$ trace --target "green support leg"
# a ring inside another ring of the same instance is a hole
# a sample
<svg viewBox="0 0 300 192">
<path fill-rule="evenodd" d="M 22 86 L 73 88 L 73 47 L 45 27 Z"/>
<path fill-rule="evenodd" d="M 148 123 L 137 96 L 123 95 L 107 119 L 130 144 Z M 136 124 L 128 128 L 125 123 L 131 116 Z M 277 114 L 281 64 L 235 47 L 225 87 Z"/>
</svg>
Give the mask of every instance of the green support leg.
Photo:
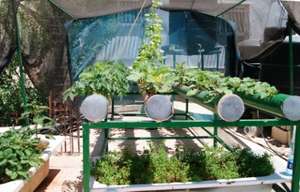
<svg viewBox="0 0 300 192">
<path fill-rule="evenodd" d="M 115 110 L 114 112 L 114 107 L 115 103 L 114 96 L 112 96 L 111 101 L 111 120 L 114 120 Z"/>
<path fill-rule="evenodd" d="M 289 39 L 289 76 L 290 86 L 290 90 L 289 92 L 292 96 L 294 93 L 294 56 L 293 39 L 293 30 L 291 25 L 291 21 L 288 22 Z"/>
<path fill-rule="evenodd" d="M 90 168 L 91 164 L 89 156 L 90 156 L 89 148 L 90 136 L 90 132 L 89 128 L 83 125 L 83 182 L 84 192 L 89 192 L 90 190 L 89 182 L 90 180 Z"/>
<path fill-rule="evenodd" d="M 185 119 L 188 120 L 189 119 L 189 115 L 188 117 L 189 113 L 189 100 L 187 99 L 185 99 Z"/>
<path fill-rule="evenodd" d="M 294 150 L 294 154 L 293 169 L 292 186 L 292 192 L 299 192 L 299 188 L 300 174 L 300 126 L 297 126 L 296 128 Z"/>
<path fill-rule="evenodd" d="M 105 149 L 105 153 L 108 152 L 108 145 L 109 133 L 109 129 L 104 129 L 104 136 L 105 142 L 104 140 Z"/>
<path fill-rule="evenodd" d="M 28 97 L 27 98 L 25 83 L 26 85 L 25 74 L 25 70 L 24 68 L 22 55 L 21 48 L 21 42 L 20 35 L 19 22 L 17 14 L 17 5 L 16 0 L 12 0 L 14 19 L 15 28 L 16 34 L 15 32 L 16 38 L 16 42 L 17 46 L 16 49 L 17 55 L 17 59 L 19 63 L 19 72 L 20 76 L 19 79 L 19 83 L 20 93 L 22 101 L 24 111 L 27 111 Z M 26 117 L 25 122 L 27 124 L 28 124 L 28 120 Z"/>
<path fill-rule="evenodd" d="M 213 137 L 214 135 L 213 140 L 213 146 L 216 147 L 217 147 L 217 142 L 216 138 L 218 135 L 218 129 L 215 125 L 215 127 L 213 127 Z"/>
<path fill-rule="evenodd" d="M 213 146 L 216 147 L 217 147 L 217 139 L 216 139 L 218 136 L 218 128 L 219 127 L 215 126 L 213 128 Z M 218 118 L 217 114 L 214 114 L 214 119 L 218 119 Z"/>
</svg>

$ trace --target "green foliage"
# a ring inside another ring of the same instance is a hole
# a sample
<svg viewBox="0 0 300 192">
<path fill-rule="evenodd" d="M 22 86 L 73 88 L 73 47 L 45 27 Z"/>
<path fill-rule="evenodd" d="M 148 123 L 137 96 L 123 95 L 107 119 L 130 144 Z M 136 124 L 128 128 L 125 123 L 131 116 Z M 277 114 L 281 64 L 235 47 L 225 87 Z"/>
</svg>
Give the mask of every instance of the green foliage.
<svg viewBox="0 0 300 192">
<path fill-rule="evenodd" d="M 239 172 L 242 177 L 248 177 L 263 176 L 272 174 L 274 171 L 273 165 L 270 161 L 270 156 L 267 154 L 257 155 L 259 154 L 254 154 L 251 150 L 247 149 L 243 149 L 245 150 L 238 150 L 237 154 L 236 155 Z"/>
<path fill-rule="evenodd" d="M 19 82 L 19 74 L 17 58 L 15 56 L 11 62 L 0 75 L 0 115 L 1 113 L 0 120 L 0 126 L 5 126 L 14 125 L 18 124 L 17 119 L 21 114 L 23 110 L 22 105 L 22 100 L 20 95 Z M 38 90 L 34 88 L 31 82 L 26 75 L 26 82 L 25 84 L 27 97 L 30 103 L 34 103 L 40 105 L 44 105 L 46 102 L 45 98 L 42 97 Z"/>
<path fill-rule="evenodd" d="M 175 75 L 174 70 L 166 66 L 157 67 L 153 66 L 154 67 L 147 66 L 150 68 L 145 71 L 147 72 L 142 72 L 135 70 L 132 71 L 128 78 L 128 80 L 135 82 L 137 82 L 139 86 L 139 88 L 142 94 L 149 94 L 164 93 L 168 93 L 172 92 L 173 86 L 177 79 Z"/>
<path fill-rule="evenodd" d="M 64 96 L 65 101 L 69 98 L 73 100 L 75 96 L 85 96 L 90 95 L 95 93 L 103 95 L 110 98 L 114 95 L 119 96 L 126 94 L 128 91 L 129 84 L 127 79 L 128 73 L 128 69 L 122 64 L 109 61 L 102 62 L 98 62 L 84 70 L 80 75 L 79 80 L 74 83 L 72 87 L 65 91 Z"/>
<path fill-rule="evenodd" d="M 178 158 L 176 158 L 176 156 L 169 157 L 167 152 L 166 151 L 166 150 L 161 147 L 162 148 L 154 149 L 150 154 L 150 170 L 152 170 L 153 174 L 153 183 L 161 183 L 182 182 L 186 182 L 191 179 L 188 176 L 189 169 L 190 169 L 188 164 L 183 162 L 180 162 Z"/>
<path fill-rule="evenodd" d="M 274 169 L 268 155 L 256 155 L 249 150 L 242 150 L 238 149 L 233 152 L 226 151 L 224 148 L 211 148 L 207 147 L 199 151 L 194 151 L 188 150 L 178 151 L 175 155 L 171 156 L 161 147 L 156 148 L 152 148 L 150 152 L 146 151 L 141 155 L 134 155 L 126 152 L 122 153 L 111 152 L 107 154 L 101 159 L 96 162 L 93 174 L 96 176 L 98 182 L 108 184 L 135 184 L 158 183 L 184 182 L 191 181 L 222 179 L 230 179 L 242 177 L 265 176 L 273 173 Z"/>
<path fill-rule="evenodd" d="M 162 24 L 162 20 L 158 14 L 157 15 L 157 10 L 159 6 L 160 2 L 159 0 L 153 0 L 152 3 L 149 13 L 145 14 L 146 19 L 147 23 L 145 27 L 145 40 L 139 50 L 138 56 L 134 62 L 133 67 L 134 69 L 143 71 L 145 67 L 152 66 L 160 65 L 161 64 L 163 60 L 162 56 L 162 52 L 160 48 L 162 41 L 161 33 L 163 29 Z"/>
<path fill-rule="evenodd" d="M 257 98 L 264 99 L 271 97 L 277 94 L 278 92 L 276 88 L 265 82 L 260 82 L 250 78 L 241 79 L 237 77 L 226 77 L 221 73 L 218 72 L 204 71 L 197 69 L 188 69 L 183 66 L 185 65 L 179 65 L 176 69 L 177 78 L 179 79 L 177 83 L 178 86 L 188 86 L 190 90 L 187 93 L 188 96 L 193 96 L 200 92 L 205 92 L 207 98 L 207 102 L 209 102 L 213 99 L 220 97 L 224 95 L 233 93 L 241 95 L 247 95 L 256 96 Z"/>
<path fill-rule="evenodd" d="M 23 129 L 19 130 L 11 130 L 4 133 L 0 136 L 0 183 L 8 182 L 9 181 L 19 179 L 28 179 L 29 175 L 28 174 L 28 170 L 32 167 L 38 167 L 42 161 L 40 155 L 43 148 L 41 148 L 39 139 L 32 137 L 32 135 L 28 129 Z"/>
<path fill-rule="evenodd" d="M 95 166 L 94 173 L 96 177 L 97 180 L 107 184 L 127 184 L 131 183 L 129 181 L 130 167 L 132 163 L 130 159 L 124 159 L 122 155 L 118 153 L 108 153 L 110 154 L 104 156 L 101 160 L 97 161 Z"/>
<path fill-rule="evenodd" d="M 29 130 L 32 129 L 31 125 L 32 126 L 33 125 L 33 129 L 37 135 L 38 131 L 38 128 L 42 128 L 49 127 L 54 125 L 54 120 L 47 116 L 48 108 L 47 106 L 41 106 L 34 103 L 30 104 L 28 104 L 26 108 L 26 111 L 21 114 L 20 122 L 24 123 L 23 128 L 29 128 Z M 28 121 L 29 119 L 29 122 L 25 122 Z"/>
<path fill-rule="evenodd" d="M 171 68 L 162 65 L 163 61 L 163 57 L 161 48 L 160 48 L 162 41 L 161 33 L 163 29 L 162 24 L 162 20 L 158 14 L 157 15 L 157 10 L 159 6 L 160 2 L 159 0 L 153 0 L 149 13 L 145 14 L 146 19 L 147 23 L 145 27 L 145 40 L 142 45 L 140 49 L 137 57 L 133 64 L 133 69 L 131 70 L 131 74 L 128 79 L 132 81 L 137 82 L 140 90 L 142 94 L 151 94 L 171 92 L 173 83 L 175 77 Z"/>
<path fill-rule="evenodd" d="M 226 151 L 222 148 L 206 148 L 204 154 L 205 152 L 205 159 L 204 161 L 206 165 L 206 171 L 207 173 L 206 178 L 213 179 L 226 179 L 237 178 L 240 176 L 238 172 L 238 166 L 235 160 L 235 156 L 230 152 Z"/>
</svg>

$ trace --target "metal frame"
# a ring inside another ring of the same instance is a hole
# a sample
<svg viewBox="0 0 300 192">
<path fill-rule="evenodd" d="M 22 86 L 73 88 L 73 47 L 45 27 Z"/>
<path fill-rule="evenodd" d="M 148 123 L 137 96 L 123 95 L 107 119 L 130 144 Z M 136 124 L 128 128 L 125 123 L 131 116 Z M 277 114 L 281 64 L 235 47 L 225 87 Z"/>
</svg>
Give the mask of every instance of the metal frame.
<svg viewBox="0 0 300 192">
<path fill-rule="evenodd" d="M 106 139 L 108 139 L 108 130 L 113 127 L 124 128 L 124 129 L 135 128 L 145 128 L 143 129 L 158 127 L 178 128 L 191 127 L 214 127 L 213 136 L 217 139 L 217 129 L 221 127 L 240 126 L 238 127 L 253 126 L 270 126 L 279 125 L 283 126 L 285 125 L 300 127 L 299 122 L 291 122 L 287 120 L 283 119 L 246 119 L 234 123 L 217 120 L 206 121 L 188 120 L 175 121 L 163 122 L 132 122 L 112 121 L 108 121 L 94 124 L 88 123 L 83 123 L 83 160 L 84 176 L 83 180 L 84 184 L 84 191 L 89 192 L 90 167 L 89 150 L 89 135 L 90 129 L 104 129 L 105 133 Z M 28 103 L 25 88 L 25 78 L 24 67 L 22 58 L 19 28 L 17 15 L 17 11 L 16 0 L 13 0 L 13 9 L 16 31 L 17 50 L 19 64 L 20 68 L 20 77 L 19 82 L 20 90 L 20 94 L 22 98 L 24 106 L 23 106 L 26 111 L 27 101 Z M 299 192 L 300 168 L 300 130 L 296 130 L 295 140 L 294 159 L 293 169 L 292 188 L 292 192 Z M 294 89 L 294 78 L 293 43 L 292 34 L 293 32 L 290 21 L 288 24 L 289 30 L 289 59 L 290 81 L 290 92 L 293 93 Z M 220 16 L 246 1 L 247 0 L 241 0 L 240 2 L 226 10 L 216 16 Z M 48 1 L 53 3 L 51 0 Z"/>
<path fill-rule="evenodd" d="M 218 129 L 221 128 L 236 127 L 257 126 L 261 127 L 268 126 L 295 126 L 300 128 L 300 122 L 293 122 L 286 119 L 277 118 L 271 119 L 245 119 L 235 122 L 227 122 L 217 119 L 216 117 L 212 120 L 198 120 L 194 118 L 192 114 L 189 113 L 189 100 L 185 99 L 186 103 L 185 112 L 177 113 L 173 114 L 176 116 L 184 116 L 185 120 L 173 120 L 161 122 L 149 121 L 129 121 L 115 120 L 115 116 L 116 114 L 114 108 L 115 102 L 112 98 L 112 112 L 109 119 L 98 123 L 89 123 L 87 122 L 83 123 L 83 184 L 84 192 L 89 192 L 90 190 L 91 163 L 89 146 L 90 140 L 90 129 L 102 129 L 104 133 L 104 147 L 103 145 L 104 152 L 108 152 L 108 140 L 152 140 L 175 139 L 213 139 L 213 144 L 215 147 L 219 143 L 229 150 L 231 150 L 230 146 L 226 145 L 224 141 L 218 136 Z M 147 129 L 158 128 L 156 127 L 172 128 L 172 129 L 195 128 L 204 130 L 210 136 L 177 136 L 167 137 L 163 136 L 155 137 L 110 137 L 109 134 L 110 129 L 114 128 L 127 129 Z M 299 192 L 300 168 L 300 140 L 298 139 L 295 144 L 295 156 L 293 168 L 292 192 Z M 123 113 L 122 116 L 146 116 L 142 113 Z M 300 138 L 300 131 L 296 131 L 296 138 Z M 213 128 L 213 134 L 206 128 L 208 127 Z"/>
</svg>

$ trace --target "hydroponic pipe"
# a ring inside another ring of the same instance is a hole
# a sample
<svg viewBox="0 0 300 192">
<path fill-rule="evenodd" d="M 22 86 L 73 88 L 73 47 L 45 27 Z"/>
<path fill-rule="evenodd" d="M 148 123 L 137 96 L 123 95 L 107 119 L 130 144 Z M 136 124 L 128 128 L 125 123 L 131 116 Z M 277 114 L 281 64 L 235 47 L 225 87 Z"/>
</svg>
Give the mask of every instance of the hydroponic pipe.
<svg viewBox="0 0 300 192">
<path fill-rule="evenodd" d="M 260 110 L 273 115 L 285 118 L 292 121 L 299 121 L 300 119 L 300 97 L 298 96 L 293 96 L 281 93 L 267 99 L 261 99 L 257 96 L 252 96 L 239 94 L 240 96 L 244 101 L 247 106 Z"/>
<path fill-rule="evenodd" d="M 233 94 L 229 94 L 222 96 L 224 97 L 212 99 L 211 101 L 207 101 L 207 92 L 203 91 L 199 93 L 194 96 L 189 97 L 185 94 L 189 91 L 189 87 L 183 86 L 175 89 L 175 92 L 184 97 L 187 97 L 191 100 L 208 109 L 212 111 L 218 115 L 222 120 L 229 122 L 238 121 L 242 116 L 244 114 L 245 108 L 243 100 L 237 95 Z"/>
</svg>

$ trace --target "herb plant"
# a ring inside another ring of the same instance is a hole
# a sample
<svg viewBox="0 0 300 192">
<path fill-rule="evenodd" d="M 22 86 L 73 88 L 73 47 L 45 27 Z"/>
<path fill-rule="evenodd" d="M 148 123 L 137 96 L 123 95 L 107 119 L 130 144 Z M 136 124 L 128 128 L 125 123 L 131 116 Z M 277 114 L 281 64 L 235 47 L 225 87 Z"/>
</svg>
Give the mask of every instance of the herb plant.
<svg viewBox="0 0 300 192">
<path fill-rule="evenodd" d="M 32 167 L 38 167 L 42 162 L 41 155 L 40 157 L 41 152 L 44 148 L 40 144 L 40 139 L 32 137 L 32 135 L 24 130 L 11 130 L 4 133 L 0 136 L 0 183 L 3 183 L 18 179 L 28 179 L 29 175 L 28 174 L 28 170 Z"/>
<path fill-rule="evenodd" d="M 124 95 L 127 93 L 129 85 L 127 78 L 128 74 L 128 68 L 122 64 L 109 61 L 105 61 L 103 62 L 98 62 L 84 70 L 80 75 L 79 80 L 74 83 L 73 86 L 66 90 L 64 94 L 64 98 L 66 101 L 69 97 L 72 101 L 75 96 L 85 96 L 90 95 L 95 93 L 100 94 L 109 98 L 115 95 L 118 96 Z"/>
<path fill-rule="evenodd" d="M 152 148 L 149 152 L 147 151 L 140 155 L 132 154 L 126 152 L 122 153 L 114 152 L 110 152 L 96 162 L 93 173 L 99 182 L 111 185 L 116 184 L 136 184 L 159 183 L 181 182 L 220 179 L 230 179 L 242 177 L 264 176 L 272 174 L 275 171 L 268 155 L 257 155 L 246 149 L 237 149 L 233 152 L 226 151 L 224 148 L 211 148 L 207 147 L 199 151 L 193 151 L 189 150 L 177 151 L 174 155 L 170 156 L 163 147 Z"/>
<path fill-rule="evenodd" d="M 251 151 L 248 149 L 242 149 L 244 150 L 239 150 L 236 155 L 236 161 L 239 166 L 238 165 L 239 172 L 242 177 L 248 177 L 263 176 L 272 174 L 274 171 L 273 165 L 270 161 L 270 156 L 266 154 L 258 155 L 260 154 L 255 154 Z"/>
</svg>

